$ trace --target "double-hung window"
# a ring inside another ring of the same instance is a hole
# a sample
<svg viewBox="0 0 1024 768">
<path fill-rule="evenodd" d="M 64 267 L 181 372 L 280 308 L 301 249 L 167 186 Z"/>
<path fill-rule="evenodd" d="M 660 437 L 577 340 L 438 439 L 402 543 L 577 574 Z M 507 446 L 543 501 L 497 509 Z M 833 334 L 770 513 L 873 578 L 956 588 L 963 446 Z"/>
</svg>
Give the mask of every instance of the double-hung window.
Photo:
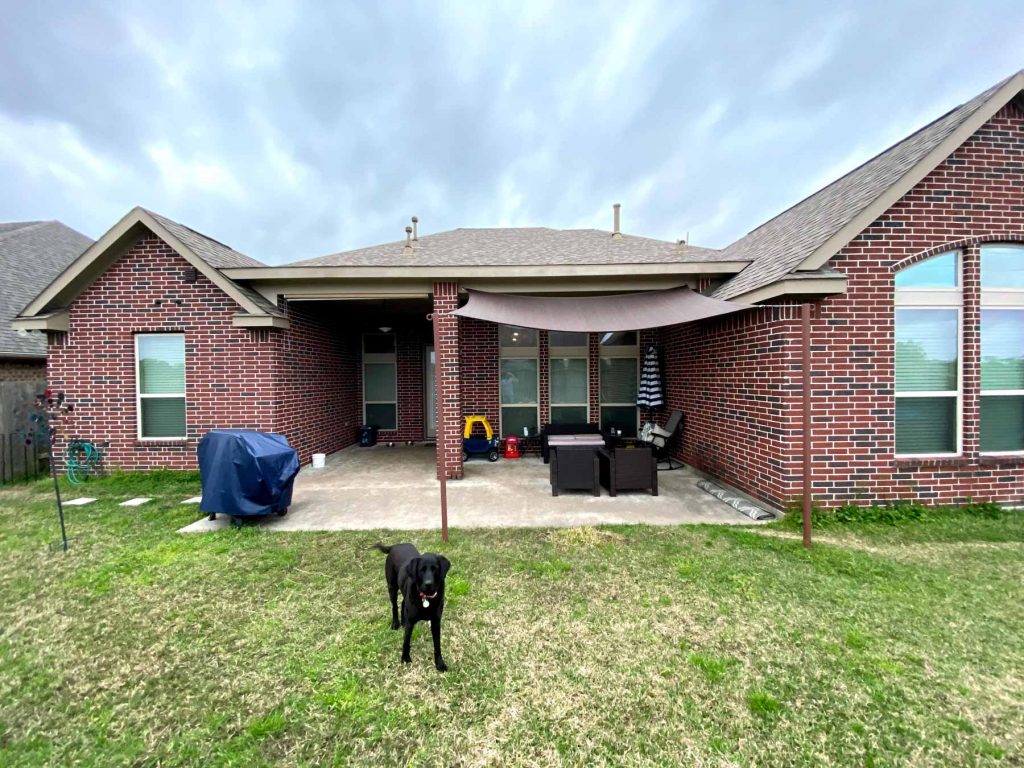
<svg viewBox="0 0 1024 768">
<path fill-rule="evenodd" d="M 536 435 L 538 431 L 539 415 L 539 346 L 537 330 L 503 325 L 499 327 L 500 430 L 502 435 Z"/>
<path fill-rule="evenodd" d="M 981 387 L 980 410 L 980 450 L 984 453 L 1024 453 L 1024 246 L 994 245 L 981 247 Z"/>
<path fill-rule="evenodd" d="M 396 344 L 394 334 L 374 333 L 363 335 L 363 383 L 364 423 L 375 426 L 381 431 L 393 431 L 397 429 L 397 377 Z"/>
<path fill-rule="evenodd" d="M 946 252 L 902 270 L 895 277 L 895 451 L 898 456 L 935 456 L 960 454 L 961 448 L 961 315 L 962 297 L 959 252 Z"/>
<path fill-rule="evenodd" d="M 588 333 L 552 331 L 548 335 L 549 346 L 550 423 L 555 424 L 580 424 L 589 422 Z"/>
<path fill-rule="evenodd" d="M 184 334 L 162 333 L 158 334 L 139 334 L 135 336 L 138 428 L 138 438 L 143 439 L 184 439 L 187 433 L 186 426 L 185 347 Z"/>
<path fill-rule="evenodd" d="M 638 391 L 639 369 L 637 331 L 609 332 L 601 334 L 599 343 L 600 355 L 600 424 L 603 429 L 620 431 L 625 436 L 636 436 L 638 425 L 638 409 L 636 404 Z"/>
</svg>

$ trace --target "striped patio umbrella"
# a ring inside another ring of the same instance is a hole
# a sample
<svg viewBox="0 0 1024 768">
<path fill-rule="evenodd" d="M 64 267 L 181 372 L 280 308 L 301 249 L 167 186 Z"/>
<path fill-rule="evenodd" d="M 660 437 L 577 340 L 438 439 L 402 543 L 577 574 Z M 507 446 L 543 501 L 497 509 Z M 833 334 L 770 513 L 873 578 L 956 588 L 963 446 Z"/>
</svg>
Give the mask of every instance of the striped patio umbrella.
<svg viewBox="0 0 1024 768">
<path fill-rule="evenodd" d="M 658 353 L 654 345 L 650 345 L 646 353 L 643 362 L 637 400 L 637 405 L 644 408 L 652 409 L 662 407 L 664 403 Z"/>
</svg>

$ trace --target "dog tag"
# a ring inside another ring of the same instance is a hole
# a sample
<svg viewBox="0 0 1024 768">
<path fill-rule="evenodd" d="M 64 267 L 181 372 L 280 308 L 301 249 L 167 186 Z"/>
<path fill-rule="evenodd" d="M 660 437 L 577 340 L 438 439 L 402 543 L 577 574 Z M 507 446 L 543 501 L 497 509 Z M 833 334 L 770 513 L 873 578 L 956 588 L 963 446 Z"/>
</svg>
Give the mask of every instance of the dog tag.
<svg viewBox="0 0 1024 768">
<path fill-rule="evenodd" d="M 424 608 L 428 608 L 429 606 L 429 601 L 425 598 L 424 598 L 422 603 Z"/>
</svg>

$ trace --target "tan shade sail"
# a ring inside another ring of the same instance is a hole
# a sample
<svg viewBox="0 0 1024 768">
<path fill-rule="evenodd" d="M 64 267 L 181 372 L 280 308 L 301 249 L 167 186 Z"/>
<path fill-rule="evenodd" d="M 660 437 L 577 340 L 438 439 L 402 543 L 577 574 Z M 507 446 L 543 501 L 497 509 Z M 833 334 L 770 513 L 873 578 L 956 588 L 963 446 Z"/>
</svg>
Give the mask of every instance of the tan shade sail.
<svg viewBox="0 0 1024 768">
<path fill-rule="evenodd" d="M 484 292 L 470 289 L 468 302 L 451 314 L 523 327 L 559 331 L 588 332 L 626 331 L 673 325 L 732 313 L 747 309 L 747 305 L 706 297 L 686 287 L 639 293 L 578 297 L 542 297 Z"/>
</svg>

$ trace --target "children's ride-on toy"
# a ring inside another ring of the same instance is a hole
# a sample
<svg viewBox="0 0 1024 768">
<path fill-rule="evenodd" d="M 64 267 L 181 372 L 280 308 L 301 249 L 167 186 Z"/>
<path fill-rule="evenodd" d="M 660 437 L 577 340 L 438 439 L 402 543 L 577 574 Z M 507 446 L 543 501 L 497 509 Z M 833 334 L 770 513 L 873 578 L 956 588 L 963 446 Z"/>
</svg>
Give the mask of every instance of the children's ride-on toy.
<svg viewBox="0 0 1024 768">
<path fill-rule="evenodd" d="M 489 461 L 494 462 L 498 460 L 499 454 L 499 438 L 495 437 L 493 430 L 486 417 L 481 415 L 465 416 L 465 423 L 463 435 L 463 459 L 467 460 L 472 456 L 479 456 L 486 455 Z M 484 430 L 486 437 L 473 436 L 473 429 L 475 424 L 480 424 Z"/>
</svg>

